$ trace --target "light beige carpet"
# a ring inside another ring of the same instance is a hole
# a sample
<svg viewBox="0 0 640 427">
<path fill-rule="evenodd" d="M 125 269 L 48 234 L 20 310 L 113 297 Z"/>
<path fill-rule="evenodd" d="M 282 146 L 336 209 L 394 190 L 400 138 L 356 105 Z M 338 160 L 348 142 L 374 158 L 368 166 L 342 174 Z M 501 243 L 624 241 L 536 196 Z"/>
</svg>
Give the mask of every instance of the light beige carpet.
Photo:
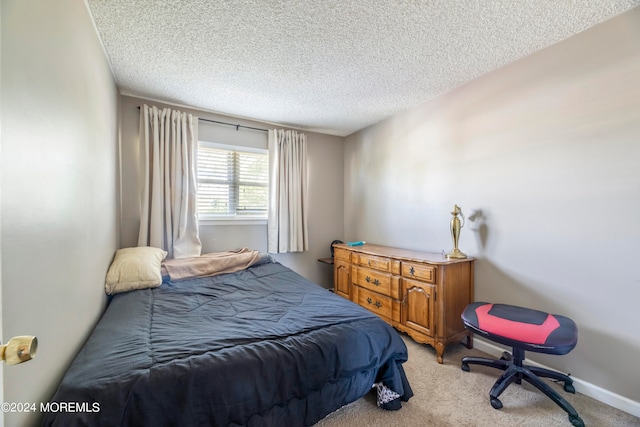
<svg viewBox="0 0 640 427">
<path fill-rule="evenodd" d="M 315 427 L 394 427 L 398 426 L 407 427 L 502 427 L 572 427 L 567 414 L 549 398 L 524 381 L 521 385 L 511 384 L 500 397 L 504 407 L 498 411 L 489 404 L 489 391 L 502 371 L 477 365 L 470 365 L 471 372 L 463 372 L 460 367 L 460 358 L 470 355 L 490 357 L 484 353 L 458 344 L 447 347 L 442 366 L 436 362 L 434 350 L 429 346 L 418 344 L 403 335 L 409 351 L 409 359 L 404 368 L 415 395 L 398 411 L 386 411 L 376 407 L 375 391 L 338 410 L 317 423 Z M 587 427 L 640 427 L 640 419 L 579 393 L 573 394 L 564 392 L 562 384 L 552 384 L 566 400 L 573 405 Z"/>
</svg>

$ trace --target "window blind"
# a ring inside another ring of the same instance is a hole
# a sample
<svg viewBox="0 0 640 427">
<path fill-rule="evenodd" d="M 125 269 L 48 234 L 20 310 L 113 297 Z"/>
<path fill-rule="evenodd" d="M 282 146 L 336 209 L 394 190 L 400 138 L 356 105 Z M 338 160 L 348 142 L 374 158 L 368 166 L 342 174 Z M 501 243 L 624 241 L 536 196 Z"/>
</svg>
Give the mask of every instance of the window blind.
<svg viewBox="0 0 640 427">
<path fill-rule="evenodd" d="M 253 217 L 266 218 L 267 212 L 268 190 L 268 155 L 266 150 L 255 150 L 203 142 L 199 142 L 197 158 L 198 168 L 198 212 L 200 217 Z"/>
</svg>

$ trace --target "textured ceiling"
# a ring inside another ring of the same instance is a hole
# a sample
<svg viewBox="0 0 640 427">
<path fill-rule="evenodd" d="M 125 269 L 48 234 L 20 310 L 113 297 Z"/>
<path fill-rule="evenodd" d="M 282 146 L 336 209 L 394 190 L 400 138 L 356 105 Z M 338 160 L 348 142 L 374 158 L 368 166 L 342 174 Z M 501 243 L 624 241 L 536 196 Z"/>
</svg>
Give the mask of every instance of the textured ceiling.
<svg viewBox="0 0 640 427">
<path fill-rule="evenodd" d="M 426 101 L 481 75 L 575 34 L 640 4 L 640 0 L 394 0 L 290 0 L 87 0 L 91 12 L 112 68 L 117 85 L 124 94 L 184 105 L 215 112 L 329 134 L 344 136 L 382 120 L 404 109 Z"/>
</svg>

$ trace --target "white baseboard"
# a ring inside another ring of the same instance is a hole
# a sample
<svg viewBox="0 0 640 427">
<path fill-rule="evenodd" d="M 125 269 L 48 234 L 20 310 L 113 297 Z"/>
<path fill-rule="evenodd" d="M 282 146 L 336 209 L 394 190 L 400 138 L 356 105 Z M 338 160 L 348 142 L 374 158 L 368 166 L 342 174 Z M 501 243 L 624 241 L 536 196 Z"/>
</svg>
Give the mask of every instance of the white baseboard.
<svg viewBox="0 0 640 427">
<path fill-rule="evenodd" d="M 608 405 L 640 418 L 640 403 L 602 388 L 571 375 L 574 382 L 574 386 L 577 392 L 593 398 Z M 509 348 L 496 345 L 492 342 L 485 341 L 482 338 L 474 337 L 474 348 L 489 354 L 495 357 L 500 357 L 505 350 L 510 350 Z M 527 359 L 528 364 L 548 369 L 553 369 L 538 363 L 534 361 Z"/>
</svg>

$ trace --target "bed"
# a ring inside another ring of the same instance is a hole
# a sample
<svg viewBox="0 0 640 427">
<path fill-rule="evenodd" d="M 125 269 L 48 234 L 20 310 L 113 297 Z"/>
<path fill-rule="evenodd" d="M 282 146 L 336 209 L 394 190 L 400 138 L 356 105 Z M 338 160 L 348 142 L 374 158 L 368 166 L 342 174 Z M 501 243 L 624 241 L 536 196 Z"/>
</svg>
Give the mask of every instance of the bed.
<svg viewBox="0 0 640 427">
<path fill-rule="evenodd" d="M 407 348 L 398 333 L 374 314 L 322 288 L 265 255 L 261 255 L 253 264 L 236 272 L 177 280 L 166 278 L 160 286 L 117 293 L 112 297 L 103 316 L 65 374 L 57 391 L 50 402 L 50 407 L 64 409 L 46 413 L 42 421 L 44 426 L 166 426 L 170 425 L 211 426 L 310 426 L 330 413 L 376 389 L 378 394 L 378 405 L 385 409 L 397 409 L 413 395 L 402 366 L 407 359 Z"/>
</svg>

